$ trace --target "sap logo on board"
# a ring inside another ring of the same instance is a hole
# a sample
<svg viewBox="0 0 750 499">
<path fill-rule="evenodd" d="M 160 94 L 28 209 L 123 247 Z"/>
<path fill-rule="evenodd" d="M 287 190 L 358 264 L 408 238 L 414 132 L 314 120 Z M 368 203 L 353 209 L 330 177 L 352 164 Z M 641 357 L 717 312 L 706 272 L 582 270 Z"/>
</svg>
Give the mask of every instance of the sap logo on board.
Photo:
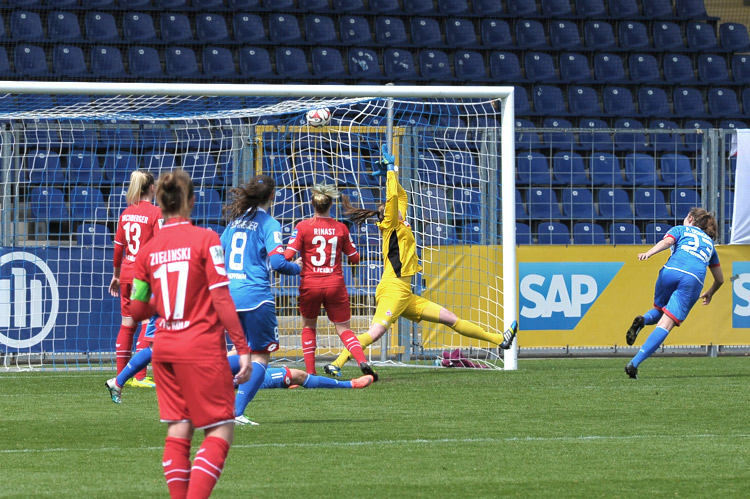
<svg viewBox="0 0 750 499">
<path fill-rule="evenodd" d="M 739 262 L 735 261 L 732 265 L 732 276 L 730 281 L 732 285 L 732 328 L 750 328 L 750 262 Z"/>
<path fill-rule="evenodd" d="M 0 344 L 4 344 L 11 348 L 26 348 L 38 344 L 48 336 L 54 325 L 59 311 L 59 292 L 56 278 L 47 264 L 36 255 L 21 251 L 13 251 L 0 256 Z"/>
<path fill-rule="evenodd" d="M 624 262 L 546 262 L 544 263 L 519 263 L 520 318 L 519 323 L 524 330 L 573 330 L 623 266 Z"/>
</svg>

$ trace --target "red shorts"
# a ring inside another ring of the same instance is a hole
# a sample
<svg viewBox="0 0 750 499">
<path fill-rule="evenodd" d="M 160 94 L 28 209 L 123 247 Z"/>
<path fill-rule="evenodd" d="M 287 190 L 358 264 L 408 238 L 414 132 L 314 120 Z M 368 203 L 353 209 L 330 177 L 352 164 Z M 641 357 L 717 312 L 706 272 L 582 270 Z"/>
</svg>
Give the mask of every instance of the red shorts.
<svg viewBox="0 0 750 499">
<path fill-rule="evenodd" d="M 300 288 L 300 292 L 299 307 L 302 317 L 309 319 L 313 319 L 318 317 L 321 305 L 325 308 L 328 318 L 334 323 L 343 323 L 349 321 L 351 317 L 349 297 L 345 286 L 337 286 L 339 287 L 321 288 Z"/>
<path fill-rule="evenodd" d="M 130 308 L 131 301 L 132 283 L 122 284 L 121 282 L 120 287 L 121 309 L 121 317 L 131 317 Z"/>
<path fill-rule="evenodd" d="M 207 428 L 234 421 L 234 390 L 233 379 L 229 364 L 225 358 L 206 363 L 176 363 L 153 361 L 152 366 L 156 388 L 161 422 L 169 423 L 190 421 L 196 429 Z"/>
</svg>

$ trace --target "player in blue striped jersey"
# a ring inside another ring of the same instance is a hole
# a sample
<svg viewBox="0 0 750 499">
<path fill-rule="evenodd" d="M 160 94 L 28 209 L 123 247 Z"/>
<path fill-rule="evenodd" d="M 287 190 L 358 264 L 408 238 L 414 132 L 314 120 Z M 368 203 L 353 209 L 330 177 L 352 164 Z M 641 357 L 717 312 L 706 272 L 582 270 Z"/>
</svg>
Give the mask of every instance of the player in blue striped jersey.
<svg viewBox="0 0 750 499">
<path fill-rule="evenodd" d="M 638 259 L 643 261 L 664 250 L 671 249 L 671 256 L 660 271 L 656 282 L 654 296 L 654 307 L 642 316 L 637 316 L 626 334 L 626 343 L 631 346 L 635 341 L 638 334 L 645 325 L 658 324 L 637 354 L 624 369 L 630 378 L 636 379 L 639 365 L 656 351 L 666 338 L 673 327 L 681 325 L 698 299 L 703 299 L 703 305 L 708 305 L 716 291 L 720 288 L 724 281 L 723 274 L 713 240 L 716 236 L 716 221 L 712 214 L 701 208 L 693 207 L 685 218 L 682 225 L 671 228 L 664 237 L 645 253 L 638 254 Z M 711 286 L 706 292 L 702 293 L 707 266 L 710 270 L 714 280 Z"/>
</svg>

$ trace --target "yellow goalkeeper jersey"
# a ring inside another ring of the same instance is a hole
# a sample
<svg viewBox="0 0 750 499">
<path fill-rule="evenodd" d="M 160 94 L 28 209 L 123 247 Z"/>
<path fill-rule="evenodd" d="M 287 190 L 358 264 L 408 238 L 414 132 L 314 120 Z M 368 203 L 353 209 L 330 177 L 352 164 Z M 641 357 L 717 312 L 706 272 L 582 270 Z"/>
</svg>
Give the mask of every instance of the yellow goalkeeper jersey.
<svg viewBox="0 0 750 499">
<path fill-rule="evenodd" d="M 410 225 L 404 220 L 400 220 L 399 211 L 405 217 L 408 205 L 407 193 L 400 184 L 395 171 L 388 171 L 387 175 L 385 208 L 383 221 L 377 224 L 383 236 L 384 269 L 382 278 L 392 278 L 409 277 L 414 275 L 422 270 L 416 251 L 416 242 Z"/>
</svg>

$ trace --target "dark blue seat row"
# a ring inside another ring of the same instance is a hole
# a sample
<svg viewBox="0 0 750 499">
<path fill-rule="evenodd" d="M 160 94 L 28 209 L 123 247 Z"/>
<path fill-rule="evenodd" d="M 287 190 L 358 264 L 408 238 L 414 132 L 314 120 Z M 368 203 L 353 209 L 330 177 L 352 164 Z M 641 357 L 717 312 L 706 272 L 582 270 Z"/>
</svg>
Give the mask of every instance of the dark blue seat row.
<svg viewBox="0 0 750 499">
<path fill-rule="evenodd" d="M 635 224 L 628 222 L 616 222 L 611 224 L 608 232 L 601 224 L 593 222 L 580 222 L 574 223 L 571 231 L 568 225 L 558 222 L 550 222 L 546 221 L 535 224 L 538 244 L 564 245 L 571 244 L 610 244 L 617 245 L 654 244 L 663 238 L 664 235 L 672 226 L 662 222 L 655 222 L 646 224 L 643 231 Z M 516 244 L 534 244 L 533 234 L 529 225 L 520 221 L 516 226 Z"/>
</svg>

